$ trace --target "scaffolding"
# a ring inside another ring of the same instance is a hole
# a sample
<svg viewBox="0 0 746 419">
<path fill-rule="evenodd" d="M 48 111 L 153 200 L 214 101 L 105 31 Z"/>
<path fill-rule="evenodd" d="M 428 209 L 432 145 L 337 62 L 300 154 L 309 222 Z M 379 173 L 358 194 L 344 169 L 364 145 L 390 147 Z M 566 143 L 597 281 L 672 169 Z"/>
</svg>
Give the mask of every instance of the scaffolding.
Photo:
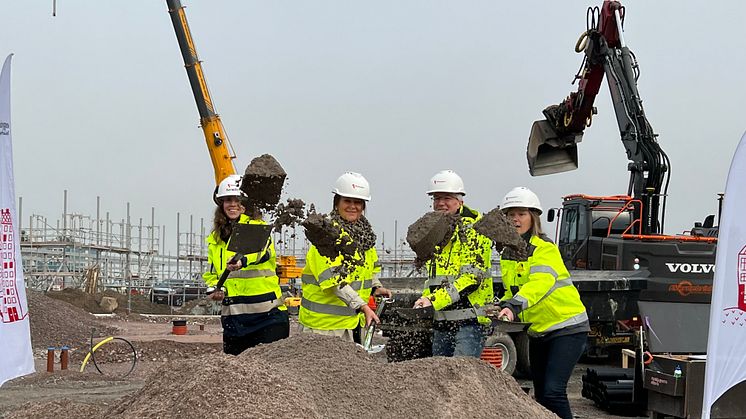
<svg viewBox="0 0 746 419">
<path fill-rule="evenodd" d="M 111 218 L 109 211 L 102 214 L 99 196 L 96 200 L 96 214 L 93 216 L 67 211 L 67 191 L 64 191 L 62 218 L 52 221 L 42 215 L 31 214 L 25 223 L 22 216 L 22 199 L 19 199 L 19 221 L 25 281 L 28 287 L 40 290 L 56 290 L 72 287 L 94 292 L 112 289 L 122 292 L 132 291 L 146 293 L 155 286 L 203 286 L 202 273 L 207 270 L 207 247 L 205 240 L 211 228 L 203 219 L 189 215 L 186 230 L 180 212 L 176 216 L 176 255 L 167 252 L 165 244 L 166 226 L 155 224 L 155 208 L 151 207 L 149 223 L 140 218 L 133 222 L 130 213 L 130 204 L 126 203 L 126 217 L 116 220 Z M 398 237 L 396 221 L 394 243 L 386 243 L 382 234 L 378 253 L 383 277 L 404 277 L 418 275 L 414 270 L 414 254 L 408 247 L 405 240 Z M 305 263 L 305 256 L 310 246 L 301 228 L 285 228 L 272 234 L 278 256 L 293 256 L 301 268 Z"/>
<path fill-rule="evenodd" d="M 200 220 L 203 226 L 200 235 L 195 234 L 191 225 L 194 217 L 190 216 L 190 233 L 180 232 L 180 214 L 177 214 L 177 255 L 166 254 L 164 242 L 165 225 L 155 225 L 155 208 L 151 207 L 150 223 L 144 223 L 142 218 L 132 223 L 128 202 L 125 219 L 112 220 L 108 211 L 102 216 L 98 197 L 95 217 L 67 211 L 67 191 L 65 191 L 62 217 L 54 222 L 41 215 L 32 214 L 25 225 L 22 215 L 22 198 L 19 202 L 20 240 L 25 281 L 28 287 L 40 290 L 57 290 L 65 288 L 81 288 L 91 292 L 113 289 L 123 292 L 130 290 L 146 293 L 155 285 L 162 283 L 198 286 L 202 284 L 201 274 L 206 268 L 206 248 L 204 244 L 204 221 Z"/>
</svg>

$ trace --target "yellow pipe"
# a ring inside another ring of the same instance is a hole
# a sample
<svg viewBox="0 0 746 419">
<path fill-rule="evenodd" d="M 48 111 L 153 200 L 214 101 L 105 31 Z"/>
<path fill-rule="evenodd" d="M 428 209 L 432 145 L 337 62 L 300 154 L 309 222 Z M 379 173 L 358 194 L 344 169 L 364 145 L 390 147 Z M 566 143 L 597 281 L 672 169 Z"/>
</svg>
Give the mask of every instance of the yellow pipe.
<svg viewBox="0 0 746 419">
<path fill-rule="evenodd" d="M 88 353 L 84 359 L 81 366 L 80 371 L 82 373 L 89 359 L 92 355 L 92 353 L 104 344 L 114 339 L 114 337 L 110 336 L 100 342 L 93 347 Z"/>
</svg>

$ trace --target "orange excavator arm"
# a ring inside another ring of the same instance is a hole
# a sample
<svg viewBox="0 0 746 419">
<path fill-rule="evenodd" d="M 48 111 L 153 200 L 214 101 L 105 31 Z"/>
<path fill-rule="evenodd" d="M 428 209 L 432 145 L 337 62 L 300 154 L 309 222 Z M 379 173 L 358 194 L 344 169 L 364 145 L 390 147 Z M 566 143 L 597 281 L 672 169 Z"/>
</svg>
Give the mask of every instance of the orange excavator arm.
<svg viewBox="0 0 746 419">
<path fill-rule="evenodd" d="M 166 0 L 173 25 L 185 65 L 186 70 L 200 116 L 200 121 L 214 170 L 216 185 L 228 176 L 237 173 L 233 161 L 235 154 L 225 132 L 222 122 L 215 111 L 213 102 L 208 89 L 206 81 L 188 24 L 184 10 L 180 0 Z"/>
</svg>

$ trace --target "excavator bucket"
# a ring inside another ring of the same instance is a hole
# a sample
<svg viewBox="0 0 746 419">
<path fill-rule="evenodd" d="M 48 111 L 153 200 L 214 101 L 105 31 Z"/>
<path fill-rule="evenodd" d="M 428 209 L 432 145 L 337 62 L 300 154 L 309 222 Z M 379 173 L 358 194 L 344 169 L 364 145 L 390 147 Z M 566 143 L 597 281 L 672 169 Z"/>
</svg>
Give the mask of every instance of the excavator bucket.
<svg viewBox="0 0 746 419">
<path fill-rule="evenodd" d="M 581 142 L 582 138 L 582 132 L 578 134 L 570 134 L 563 136 L 558 135 L 550 123 L 546 120 L 534 121 L 532 126 L 527 149 L 527 156 L 529 167 L 529 171 L 532 176 L 540 176 L 578 169 L 577 143 Z"/>
</svg>

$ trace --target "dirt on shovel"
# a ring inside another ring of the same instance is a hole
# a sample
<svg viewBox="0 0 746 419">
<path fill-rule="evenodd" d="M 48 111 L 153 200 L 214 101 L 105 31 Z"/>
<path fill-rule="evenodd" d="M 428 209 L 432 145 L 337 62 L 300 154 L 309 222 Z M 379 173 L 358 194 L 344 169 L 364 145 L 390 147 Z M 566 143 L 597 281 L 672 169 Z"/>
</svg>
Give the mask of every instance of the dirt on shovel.
<svg viewBox="0 0 746 419">
<path fill-rule="evenodd" d="M 280 201 L 283 186 L 287 175 L 285 171 L 276 159 L 267 153 L 253 159 L 246 169 L 241 183 L 240 188 L 247 196 L 247 204 L 246 202 L 247 213 L 252 213 L 256 211 L 265 212 L 272 212 Z"/>
<path fill-rule="evenodd" d="M 516 229 L 499 208 L 496 208 L 483 215 L 481 219 L 475 223 L 473 227 L 478 233 L 487 237 L 492 240 L 496 249 L 500 251 L 506 248 L 510 249 L 511 254 L 520 260 L 525 260 L 527 257 L 527 246 L 526 242 L 518 233 Z"/>
</svg>

